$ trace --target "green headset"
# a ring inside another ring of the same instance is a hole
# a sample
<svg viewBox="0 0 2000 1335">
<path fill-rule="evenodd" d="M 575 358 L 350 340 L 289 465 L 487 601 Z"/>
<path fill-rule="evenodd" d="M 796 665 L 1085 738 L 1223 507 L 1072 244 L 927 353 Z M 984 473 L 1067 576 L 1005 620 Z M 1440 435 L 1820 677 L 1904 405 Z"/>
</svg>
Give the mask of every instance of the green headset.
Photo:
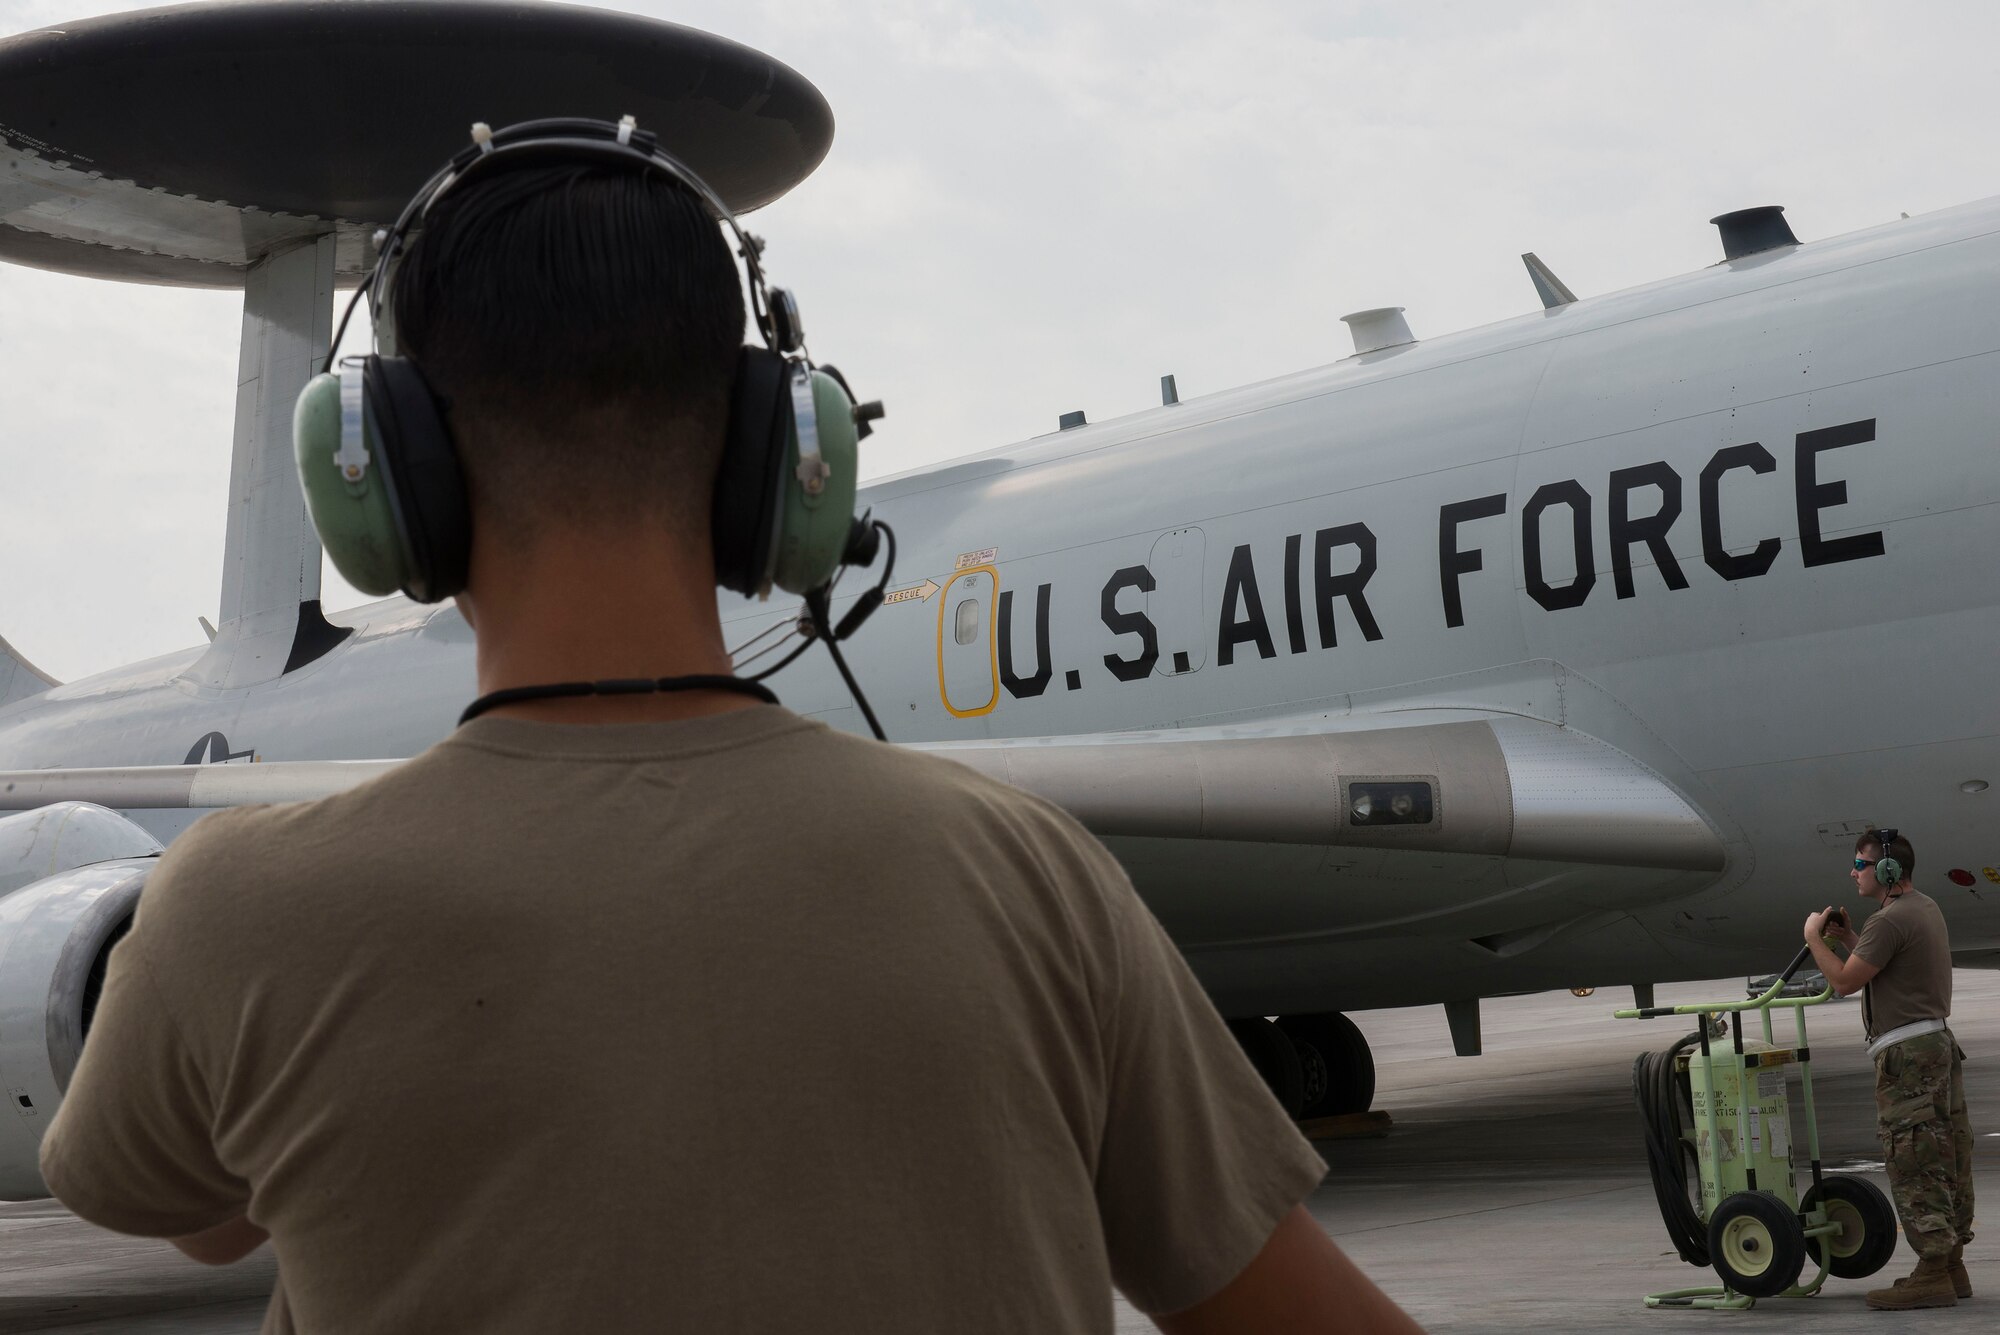
<svg viewBox="0 0 2000 1335">
<path fill-rule="evenodd" d="M 1904 878 L 1904 869 L 1899 860 L 1892 856 L 1893 846 L 1900 836 L 1900 830 L 1894 828 L 1867 831 L 1867 837 L 1879 845 L 1882 855 L 1874 864 L 1874 874 L 1879 884 L 1886 887 L 1893 887 Z"/>
<path fill-rule="evenodd" d="M 806 354 L 797 305 L 787 291 L 768 287 L 760 266 L 761 240 L 746 234 L 719 195 L 627 116 L 617 124 L 589 119 L 540 119 L 494 131 L 475 124 L 472 143 L 426 183 L 380 240 L 376 265 L 342 318 L 342 331 L 360 299 L 368 297 L 378 349 L 390 304 L 392 267 L 429 210 L 446 193 L 499 168 L 550 160 L 577 161 L 660 174 L 692 190 L 733 234 L 747 275 L 753 316 L 764 345 L 743 348 L 733 387 L 729 427 L 711 510 L 717 585 L 747 596 L 766 597 L 774 586 L 799 595 L 825 586 L 843 563 L 873 559 L 872 531 L 854 516 L 859 441 L 880 404 L 857 408 L 837 370 L 816 368 Z M 467 495 L 444 406 L 413 361 L 389 354 L 347 358 L 337 374 L 329 367 L 307 383 L 293 414 L 296 459 L 311 520 L 337 569 L 357 590 L 379 597 L 399 590 L 418 602 L 435 603 L 464 590 L 472 543 Z"/>
</svg>

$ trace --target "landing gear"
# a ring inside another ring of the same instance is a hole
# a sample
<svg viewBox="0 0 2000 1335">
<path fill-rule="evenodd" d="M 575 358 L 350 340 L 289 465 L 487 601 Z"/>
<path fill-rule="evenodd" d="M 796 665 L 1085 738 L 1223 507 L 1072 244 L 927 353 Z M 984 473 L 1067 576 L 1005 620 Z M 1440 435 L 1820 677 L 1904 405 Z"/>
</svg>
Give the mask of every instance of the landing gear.
<svg viewBox="0 0 2000 1335">
<path fill-rule="evenodd" d="M 1375 1092 L 1376 1073 L 1369 1045 L 1357 1026 L 1342 1013 L 1325 1013 L 1282 1017 L 1276 1026 L 1289 1038 L 1299 1058 L 1305 1083 L 1300 1117 L 1313 1118 L 1368 1112 Z"/>
<path fill-rule="evenodd" d="M 1292 1117 L 1300 1120 L 1368 1112 L 1375 1092 L 1375 1068 L 1367 1041 L 1353 1022 L 1340 1013 L 1325 1013 L 1282 1017 L 1275 1022 L 1256 1016 L 1227 1021 L 1230 1031 L 1279 1102 Z"/>
</svg>

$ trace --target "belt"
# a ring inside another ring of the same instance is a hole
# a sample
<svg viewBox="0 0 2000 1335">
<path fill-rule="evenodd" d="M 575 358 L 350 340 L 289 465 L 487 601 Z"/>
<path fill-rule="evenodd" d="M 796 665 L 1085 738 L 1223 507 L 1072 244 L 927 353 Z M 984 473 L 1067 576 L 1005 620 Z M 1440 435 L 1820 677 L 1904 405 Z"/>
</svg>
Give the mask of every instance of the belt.
<svg viewBox="0 0 2000 1335">
<path fill-rule="evenodd" d="M 1946 1030 L 1946 1021 L 1942 1019 L 1926 1019 L 1899 1026 L 1874 1039 L 1867 1047 L 1868 1055 L 1872 1058 L 1887 1048 L 1911 1038 Z"/>
</svg>

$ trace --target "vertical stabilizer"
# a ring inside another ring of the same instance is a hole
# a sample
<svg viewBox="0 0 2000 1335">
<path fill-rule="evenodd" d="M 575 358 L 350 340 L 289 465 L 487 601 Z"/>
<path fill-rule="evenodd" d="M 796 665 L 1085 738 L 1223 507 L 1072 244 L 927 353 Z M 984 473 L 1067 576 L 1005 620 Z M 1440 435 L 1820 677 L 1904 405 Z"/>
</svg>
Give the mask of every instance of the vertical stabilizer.
<svg viewBox="0 0 2000 1335">
<path fill-rule="evenodd" d="M 0 638 L 0 705 L 6 705 L 38 694 L 60 683 L 39 670 L 20 656 L 4 638 Z"/>
</svg>

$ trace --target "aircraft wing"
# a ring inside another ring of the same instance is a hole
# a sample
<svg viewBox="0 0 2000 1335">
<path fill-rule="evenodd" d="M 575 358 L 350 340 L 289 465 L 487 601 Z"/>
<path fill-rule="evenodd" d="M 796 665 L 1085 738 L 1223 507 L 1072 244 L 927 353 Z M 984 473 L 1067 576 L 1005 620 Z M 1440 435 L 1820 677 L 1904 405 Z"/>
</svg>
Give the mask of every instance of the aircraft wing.
<svg viewBox="0 0 2000 1335">
<path fill-rule="evenodd" d="M 937 743 L 918 746 L 1054 801 L 1097 835 L 1353 847 L 1696 871 L 1720 871 L 1725 852 L 1718 831 L 1677 789 L 1632 757 L 1573 728 L 1519 716 L 1425 711 L 1265 726 Z"/>
<path fill-rule="evenodd" d="M 1100 836 L 1344 847 L 1696 872 L 1721 871 L 1726 856 L 1719 831 L 1680 791 L 1630 755 L 1572 728 L 1522 716 L 1427 710 L 1213 728 L 920 743 L 911 748 L 950 759 L 1055 802 Z M 87 801 L 115 809 L 203 808 L 303 800 L 344 791 L 399 761 L 307 761 L 225 766 L 166 766 L 0 772 L 0 810 L 25 810 L 61 801 Z"/>
<path fill-rule="evenodd" d="M 252 765 L 181 765 L 53 769 L 0 772 L 0 811 L 30 810 L 61 802 L 86 802 L 118 810 L 211 809 L 244 805 L 312 800 L 341 792 L 400 764 L 401 760 L 275 762 Z"/>
</svg>

